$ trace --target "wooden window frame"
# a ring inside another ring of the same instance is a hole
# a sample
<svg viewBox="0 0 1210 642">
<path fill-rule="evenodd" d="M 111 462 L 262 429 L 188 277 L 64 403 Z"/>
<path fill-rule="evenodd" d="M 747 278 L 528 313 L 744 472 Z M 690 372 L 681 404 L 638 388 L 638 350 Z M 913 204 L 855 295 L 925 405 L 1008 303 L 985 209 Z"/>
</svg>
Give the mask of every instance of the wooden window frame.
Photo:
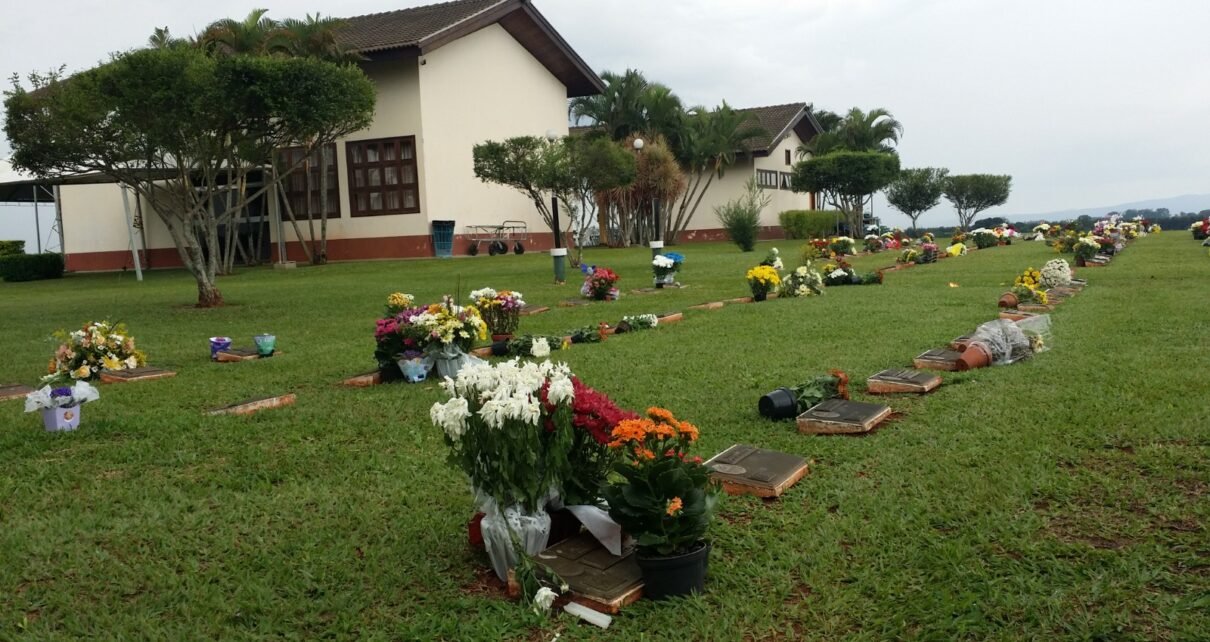
<svg viewBox="0 0 1210 642">
<path fill-rule="evenodd" d="M 305 177 L 304 167 L 300 164 L 285 179 L 282 185 L 284 196 L 289 202 L 295 220 L 309 220 L 306 211 Z M 340 186 L 340 175 L 335 143 L 330 143 L 325 146 L 329 149 L 331 162 L 328 168 L 329 176 L 329 219 L 341 217 L 339 196 Z M 313 194 L 319 199 L 320 183 L 319 151 L 318 147 L 311 152 L 313 165 L 311 169 Z M 286 170 L 293 166 L 296 153 L 300 154 L 303 148 L 298 146 L 279 149 L 281 159 L 280 170 Z M 311 214 L 311 220 L 320 220 L 323 216 L 319 208 Z M 299 184 L 299 189 L 294 189 L 295 183 Z"/>
<path fill-rule="evenodd" d="M 758 186 L 763 189 L 778 189 L 780 184 L 780 178 L 779 173 L 775 170 L 756 169 L 757 174 L 756 178 Z M 772 181 L 771 183 L 766 182 L 766 177 L 771 177 Z"/>
<path fill-rule="evenodd" d="M 792 173 L 788 172 L 779 172 L 779 189 L 792 191 Z"/>
<path fill-rule="evenodd" d="M 785 165 L 790 166 L 792 165 L 792 153 L 790 149 L 784 150 L 785 160 Z"/>
<path fill-rule="evenodd" d="M 359 217 L 421 213 L 418 153 L 415 135 L 350 141 L 346 142 L 346 160 L 350 216 Z M 374 193 L 382 194 L 383 210 L 359 209 L 357 196 L 365 194 L 368 208 L 370 196 Z M 359 157 L 358 152 L 363 153 L 369 145 L 377 145 L 379 161 L 366 161 L 364 155 Z M 392 185 L 387 184 L 385 171 L 394 167 L 399 174 L 399 182 Z M 398 194 L 398 207 L 392 209 L 386 208 L 386 195 L 392 191 Z M 394 145 L 395 160 L 383 160 L 385 145 Z M 404 195 L 409 190 L 414 191 L 414 207 L 404 207 Z M 412 168 L 413 183 L 402 183 L 403 170 L 408 167 Z M 367 172 L 367 178 L 364 185 L 359 186 L 355 174 L 363 170 Z M 370 185 L 369 172 L 381 172 L 378 185 Z M 404 159 L 403 154 L 404 144 L 411 146 L 411 159 Z"/>
</svg>

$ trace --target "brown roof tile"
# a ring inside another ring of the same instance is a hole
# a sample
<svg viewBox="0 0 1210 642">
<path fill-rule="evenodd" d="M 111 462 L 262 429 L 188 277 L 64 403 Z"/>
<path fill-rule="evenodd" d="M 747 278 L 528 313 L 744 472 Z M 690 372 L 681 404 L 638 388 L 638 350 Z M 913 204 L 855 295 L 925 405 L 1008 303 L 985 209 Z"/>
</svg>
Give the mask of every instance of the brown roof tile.
<svg viewBox="0 0 1210 642">
<path fill-rule="evenodd" d="M 449 2 L 342 19 L 345 24 L 337 33 L 337 40 L 348 49 L 362 53 L 367 53 L 389 49 L 417 46 L 425 39 L 498 5 L 505 4 L 510 0 L 457 0 Z"/>
<path fill-rule="evenodd" d="M 751 151 L 768 151 L 781 140 L 780 135 L 798 123 L 807 107 L 807 103 L 792 103 L 780 105 L 737 109 L 738 112 L 750 114 L 750 120 L 757 126 L 766 131 L 749 139 L 749 144 Z"/>
</svg>

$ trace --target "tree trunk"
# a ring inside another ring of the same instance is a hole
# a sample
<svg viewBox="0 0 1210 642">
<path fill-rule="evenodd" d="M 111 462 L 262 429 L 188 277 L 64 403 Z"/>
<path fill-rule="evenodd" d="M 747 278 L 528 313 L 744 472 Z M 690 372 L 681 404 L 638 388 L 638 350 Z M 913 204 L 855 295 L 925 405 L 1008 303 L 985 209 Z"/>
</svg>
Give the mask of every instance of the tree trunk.
<svg viewBox="0 0 1210 642">
<path fill-rule="evenodd" d="M 296 237 L 301 247 L 308 262 L 313 262 L 310 246 L 305 241 L 298 223 L 292 209 L 288 195 L 285 191 L 284 185 L 279 183 L 277 187 L 279 189 L 281 197 L 278 202 L 282 207 L 290 221 Z M 279 258 L 283 261 L 287 258 L 283 256 Z M 283 247 L 286 242 L 283 238 Z"/>
</svg>

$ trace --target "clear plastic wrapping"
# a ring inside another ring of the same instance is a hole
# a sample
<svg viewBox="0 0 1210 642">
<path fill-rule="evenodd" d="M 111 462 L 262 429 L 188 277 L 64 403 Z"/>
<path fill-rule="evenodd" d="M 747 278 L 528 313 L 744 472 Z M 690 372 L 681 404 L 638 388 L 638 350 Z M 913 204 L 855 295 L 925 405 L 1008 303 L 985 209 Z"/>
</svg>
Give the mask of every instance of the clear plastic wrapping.
<svg viewBox="0 0 1210 642">
<path fill-rule="evenodd" d="M 1016 325 L 1030 341 L 1031 352 L 1036 353 L 1043 352 L 1049 349 L 1052 338 L 1050 315 L 1040 315 L 1016 321 Z"/>
</svg>

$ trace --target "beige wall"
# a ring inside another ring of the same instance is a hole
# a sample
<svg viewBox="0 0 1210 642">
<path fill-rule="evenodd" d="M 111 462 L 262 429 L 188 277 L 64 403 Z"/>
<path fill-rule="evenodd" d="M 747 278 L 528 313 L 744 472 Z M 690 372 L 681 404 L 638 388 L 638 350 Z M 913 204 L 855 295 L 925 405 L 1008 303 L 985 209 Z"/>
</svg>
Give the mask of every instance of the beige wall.
<svg viewBox="0 0 1210 642">
<path fill-rule="evenodd" d="M 455 219 L 458 233 L 464 233 L 466 224 L 492 224 L 507 219 L 526 220 L 532 233 L 546 229 L 530 201 L 514 189 L 482 183 L 473 173 L 473 146 L 478 143 L 523 135 L 544 136 L 549 129 L 566 136 L 568 130 L 567 88 L 499 25 L 492 25 L 430 53 L 420 68 L 420 94 L 424 116 L 424 160 L 428 219 Z"/>
<path fill-rule="evenodd" d="M 114 184 L 99 184 L 95 185 L 65 185 L 60 188 L 64 233 L 65 253 L 72 254 L 129 250 L 129 239 L 121 190 Z M 140 234 L 146 234 L 147 249 L 175 248 L 175 244 L 162 220 L 146 202 L 142 202 L 144 225 L 142 233 L 136 230 L 134 239 L 138 249 L 142 249 L 143 240 Z M 129 203 L 133 217 L 136 212 L 136 195 L 128 190 Z"/>
<path fill-rule="evenodd" d="M 716 177 L 701 202 L 688 230 L 717 229 L 722 226 L 715 212 L 715 207 L 719 207 L 741 195 L 747 180 L 755 177 L 757 168 L 788 173 L 792 167 L 785 165 L 785 150 L 790 150 L 792 162 L 797 162 L 796 150 L 801 141 L 792 130 L 786 137 L 768 156 L 750 157 L 737 157 L 737 161 L 727 169 L 721 179 Z M 761 221 L 762 226 L 778 226 L 778 213 L 790 209 L 806 209 L 809 205 L 808 194 L 798 194 L 788 190 L 768 189 L 767 193 L 772 197 L 771 204 L 762 212 Z"/>
</svg>

